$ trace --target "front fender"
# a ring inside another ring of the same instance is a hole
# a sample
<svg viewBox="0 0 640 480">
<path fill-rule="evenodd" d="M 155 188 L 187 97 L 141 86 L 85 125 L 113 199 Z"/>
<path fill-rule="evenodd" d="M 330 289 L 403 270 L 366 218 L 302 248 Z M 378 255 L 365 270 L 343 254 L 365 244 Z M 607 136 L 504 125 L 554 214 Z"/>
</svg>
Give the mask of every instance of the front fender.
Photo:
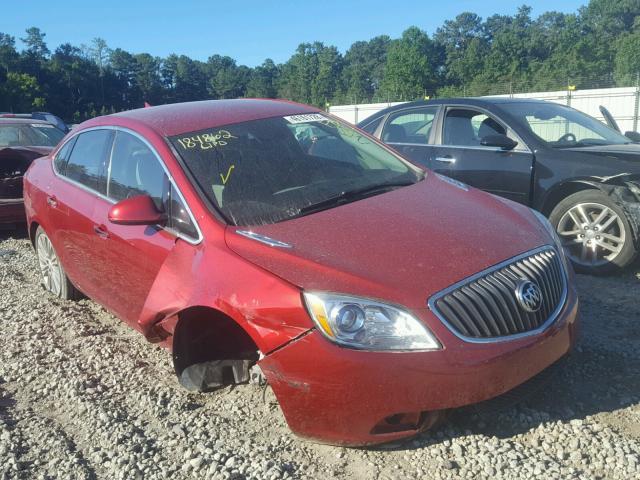
<svg viewBox="0 0 640 480">
<path fill-rule="evenodd" d="M 139 329 L 149 338 L 157 335 L 157 325 L 166 331 L 166 335 L 172 335 L 177 315 L 188 307 L 203 306 L 220 311 L 238 323 L 251 337 L 261 351 L 266 354 L 285 344 L 314 327 L 303 305 L 300 289 L 239 257 L 224 246 L 202 243 L 195 246 L 179 239 L 161 267 L 143 307 L 138 322 Z"/>
</svg>

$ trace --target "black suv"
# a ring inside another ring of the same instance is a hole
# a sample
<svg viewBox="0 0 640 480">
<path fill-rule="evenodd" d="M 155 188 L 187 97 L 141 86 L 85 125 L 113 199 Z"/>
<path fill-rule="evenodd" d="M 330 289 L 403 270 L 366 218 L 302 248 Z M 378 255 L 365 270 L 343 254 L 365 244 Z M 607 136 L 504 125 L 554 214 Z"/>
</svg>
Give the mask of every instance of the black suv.
<svg viewBox="0 0 640 480">
<path fill-rule="evenodd" d="M 597 120 L 570 107 L 538 100 L 497 98 L 463 98 L 413 102 L 385 109 L 362 121 L 358 126 L 391 146 L 404 156 L 435 171 L 480 189 L 527 205 L 545 214 L 558 233 L 576 269 L 588 273 L 604 273 L 626 266 L 636 257 L 640 244 L 640 145 Z"/>
</svg>

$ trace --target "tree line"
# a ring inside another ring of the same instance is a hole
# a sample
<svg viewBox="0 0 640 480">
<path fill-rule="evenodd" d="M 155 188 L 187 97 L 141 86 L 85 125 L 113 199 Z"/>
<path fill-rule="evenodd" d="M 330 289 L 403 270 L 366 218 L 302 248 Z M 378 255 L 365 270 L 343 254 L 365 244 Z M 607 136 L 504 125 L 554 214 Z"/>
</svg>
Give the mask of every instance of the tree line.
<svg viewBox="0 0 640 480">
<path fill-rule="evenodd" d="M 69 122 L 77 122 L 96 115 L 141 107 L 144 103 L 157 104 L 207 99 L 250 97 L 277 97 L 317 105 L 409 100 L 430 96 L 475 95 L 513 91 L 561 89 L 574 84 L 577 88 L 636 84 L 640 70 L 640 0 L 592 0 L 575 13 L 546 12 L 533 19 L 530 6 L 521 6 L 515 15 L 494 15 L 484 19 L 469 11 L 447 21 L 431 35 L 415 26 L 410 27 L 397 39 L 382 35 L 366 41 L 357 41 L 343 54 L 335 47 L 322 42 L 302 43 L 285 63 L 277 64 L 270 59 L 253 68 L 238 64 L 233 58 L 214 54 L 204 62 L 175 54 L 162 58 L 145 53 L 131 53 L 120 48 L 110 49 L 105 39 L 96 38 L 88 45 L 75 46 L 65 42 L 51 52 L 46 42 L 46 34 L 37 27 L 27 28 L 19 49 L 13 36 L 0 32 L 0 111 L 23 112 L 42 110 L 54 112 Z"/>
</svg>

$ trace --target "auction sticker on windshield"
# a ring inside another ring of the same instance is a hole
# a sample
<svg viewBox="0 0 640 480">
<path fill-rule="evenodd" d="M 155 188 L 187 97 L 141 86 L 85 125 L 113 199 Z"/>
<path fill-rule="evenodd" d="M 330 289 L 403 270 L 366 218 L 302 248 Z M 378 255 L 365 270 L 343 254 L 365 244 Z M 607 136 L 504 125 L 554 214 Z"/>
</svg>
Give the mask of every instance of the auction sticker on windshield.
<svg viewBox="0 0 640 480">
<path fill-rule="evenodd" d="M 329 119 L 321 114 L 317 114 L 302 114 L 282 117 L 287 121 L 292 124 L 297 124 L 301 123 L 325 121 Z"/>
</svg>

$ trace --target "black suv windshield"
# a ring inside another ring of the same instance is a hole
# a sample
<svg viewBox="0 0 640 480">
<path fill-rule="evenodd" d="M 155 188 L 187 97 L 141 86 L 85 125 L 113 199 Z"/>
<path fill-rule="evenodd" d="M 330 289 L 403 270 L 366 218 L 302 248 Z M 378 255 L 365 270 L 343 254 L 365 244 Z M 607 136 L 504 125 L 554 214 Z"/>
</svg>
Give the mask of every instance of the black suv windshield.
<svg viewBox="0 0 640 480">
<path fill-rule="evenodd" d="M 592 146 L 611 145 L 630 143 L 629 139 L 597 120 L 581 112 L 569 107 L 552 103 L 517 102 L 501 104 L 501 107 L 521 122 L 524 126 L 528 126 L 532 133 L 553 148 L 575 148 Z"/>
<path fill-rule="evenodd" d="M 254 225 L 274 223 L 330 208 L 416 182 L 423 177 L 422 171 L 397 157 L 352 127 L 320 114 L 314 113 L 256 120 L 198 131 L 171 137 L 170 140 L 208 200 L 234 225 Z"/>
</svg>

